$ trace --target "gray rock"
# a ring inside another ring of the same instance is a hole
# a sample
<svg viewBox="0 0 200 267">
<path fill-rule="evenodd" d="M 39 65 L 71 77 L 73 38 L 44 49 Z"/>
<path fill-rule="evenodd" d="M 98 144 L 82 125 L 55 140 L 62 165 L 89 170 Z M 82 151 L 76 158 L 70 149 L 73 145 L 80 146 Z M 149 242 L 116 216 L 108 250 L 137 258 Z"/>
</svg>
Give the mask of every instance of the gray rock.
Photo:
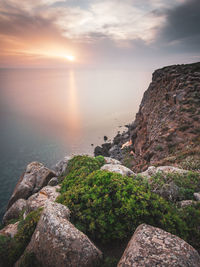
<svg viewBox="0 0 200 267">
<path fill-rule="evenodd" d="M 192 194 L 194 195 L 195 200 L 200 201 L 200 192 Z"/>
<path fill-rule="evenodd" d="M 181 174 L 189 172 L 186 170 L 181 169 L 171 166 L 160 166 L 158 167 L 150 166 L 147 170 L 141 173 L 139 173 L 140 175 L 145 176 L 149 178 L 153 175 L 155 175 L 157 173 L 179 173 Z"/>
<path fill-rule="evenodd" d="M 58 176 L 63 175 L 66 171 L 68 163 L 69 160 L 73 158 L 73 156 L 66 156 L 56 164 L 52 169 L 55 171 L 57 177 Z"/>
<path fill-rule="evenodd" d="M 54 177 L 49 181 L 48 185 L 50 186 L 54 186 L 58 185 L 58 181 L 57 177 Z"/>
<path fill-rule="evenodd" d="M 18 182 L 10 199 L 8 204 L 8 208 L 10 208 L 12 204 L 16 201 L 21 198 L 23 199 L 27 199 L 28 197 L 34 193 L 38 192 L 41 188 L 47 185 L 51 178 L 55 176 L 55 173 L 49 169 L 45 167 L 44 166 L 44 165 L 38 162 L 31 162 L 27 167 L 25 172 L 21 177 Z"/>
<path fill-rule="evenodd" d="M 177 206 L 180 208 L 184 208 L 188 206 L 196 205 L 198 202 L 193 200 L 183 200 L 179 202 L 178 201 Z"/>
<path fill-rule="evenodd" d="M 26 200 L 22 199 L 18 199 L 6 212 L 4 215 L 3 220 L 2 219 L 3 224 L 7 224 L 9 220 L 14 219 L 18 219 L 23 209 L 25 209 L 26 205 Z"/>
<path fill-rule="evenodd" d="M 113 158 L 108 157 L 104 157 L 104 158 L 106 162 L 106 164 L 121 164 L 121 162 L 120 161 Z"/>
<path fill-rule="evenodd" d="M 100 168 L 102 169 L 100 170 L 106 170 L 112 172 L 118 173 L 124 175 L 124 176 L 128 176 L 135 175 L 133 171 L 132 171 L 126 167 L 122 165 L 118 164 L 106 164 Z"/>
<path fill-rule="evenodd" d="M 81 266 L 82 267 L 90 267 L 95 266 L 96 262 L 102 257 L 102 254 L 94 245 L 88 238 L 88 237 L 77 229 L 68 221 L 69 217 L 69 210 L 64 206 L 60 204 L 51 202 L 47 202 L 41 216 L 31 240 L 25 252 L 33 252 L 40 263 L 44 266 L 53 267 L 57 266 L 62 267 L 66 266 L 75 267 Z M 20 266 L 20 261 L 14 266 Z"/>
<path fill-rule="evenodd" d="M 53 201 L 53 203 L 60 194 L 57 190 L 60 189 L 60 186 L 53 186 L 55 187 L 49 186 L 45 186 L 47 187 L 42 188 L 39 192 L 29 197 L 26 203 L 26 209 L 25 216 L 30 212 L 37 209 L 41 207 L 44 207 L 47 201 Z"/>
<path fill-rule="evenodd" d="M 170 201 L 177 201 L 179 197 L 180 193 L 180 188 L 173 182 L 171 182 L 168 184 L 163 185 L 161 189 L 156 192 L 157 193 L 164 198 Z"/>
<path fill-rule="evenodd" d="M 18 230 L 18 226 L 19 222 L 14 223 L 16 224 L 10 224 L 6 226 L 2 229 L 0 231 L 0 235 L 12 237 L 12 238 L 16 235 Z"/>
<path fill-rule="evenodd" d="M 141 224 L 136 230 L 134 234 L 129 242 L 127 247 L 119 263 L 118 262 L 118 267 L 143 267 L 141 266 L 150 267 L 160 266 L 165 267 L 173 267 L 177 266 L 182 267 L 200 267 L 200 256 L 196 250 L 182 239 L 163 230 L 146 224 Z"/>
</svg>

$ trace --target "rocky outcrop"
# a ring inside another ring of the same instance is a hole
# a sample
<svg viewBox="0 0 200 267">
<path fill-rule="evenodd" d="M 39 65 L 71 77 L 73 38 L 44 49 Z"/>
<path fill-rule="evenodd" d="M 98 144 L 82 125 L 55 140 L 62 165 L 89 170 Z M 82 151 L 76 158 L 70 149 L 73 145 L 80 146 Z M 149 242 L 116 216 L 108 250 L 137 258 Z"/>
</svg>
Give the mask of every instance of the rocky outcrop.
<svg viewBox="0 0 200 267">
<path fill-rule="evenodd" d="M 19 199 L 26 199 L 34 193 L 38 192 L 42 187 L 46 186 L 52 177 L 55 177 L 55 173 L 51 170 L 47 168 L 42 164 L 38 162 L 31 162 L 27 167 L 25 172 L 21 177 L 18 182 L 10 199 L 8 204 L 8 208 L 10 208 L 11 207 L 13 203 Z"/>
<path fill-rule="evenodd" d="M 28 214 L 28 213 L 41 207 L 44 207 L 47 201 L 52 201 L 53 203 L 60 194 L 58 191 L 60 188 L 60 186 L 54 186 L 56 187 L 49 186 L 47 186 L 43 188 L 37 193 L 36 193 L 29 197 L 27 201 L 26 202 L 26 212 L 24 213 Z"/>
<path fill-rule="evenodd" d="M 158 228 L 153 227 L 148 225 L 142 224 L 136 230 L 133 236 L 129 242 L 127 247 L 119 263 L 118 262 L 118 267 L 139 267 L 144 266 L 148 267 L 159 266 L 172 267 L 177 266 L 186 267 L 190 266 L 195 267 L 200 267 L 200 256 L 196 250 L 183 240 L 178 237 Z"/>
<path fill-rule="evenodd" d="M 88 238 L 88 237 L 77 229 L 68 221 L 70 213 L 68 209 L 64 206 L 60 204 L 51 202 L 47 202 L 31 240 L 25 252 L 25 253 L 30 252 L 34 253 L 38 261 L 45 266 L 52 267 L 57 266 L 62 267 L 66 266 L 73 267 L 84 266 L 90 267 L 94 266 L 102 258 L 102 254 L 94 245 Z M 20 267 L 20 261 L 15 265 Z"/>
<path fill-rule="evenodd" d="M 119 164 L 106 164 L 102 166 L 101 169 L 102 170 L 106 170 L 111 172 L 118 173 L 124 176 L 128 176 L 135 175 L 131 170 L 124 166 Z"/>
<path fill-rule="evenodd" d="M 179 65 L 175 65 L 156 70 L 153 74 L 152 81 L 144 95 L 134 122 L 127 126 L 128 130 L 122 134 L 118 133 L 112 143 L 108 154 L 112 157 L 125 162 L 128 160 L 129 166 L 136 172 L 140 172 L 145 170 L 152 165 L 166 165 L 170 163 L 179 164 L 179 156 L 182 161 L 184 156 L 186 160 L 185 164 L 189 169 L 191 164 L 187 162 L 189 161 L 197 165 L 192 167 L 198 169 L 200 165 L 199 153 L 200 149 L 199 141 L 200 125 L 200 62 L 195 64 Z"/>
<path fill-rule="evenodd" d="M 18 219 L 22 211 L 25 210 L 26 206 L 26 200 L 22 199 L 18 199 L 7 211 L 4 216 L 2 222 L 4 223 L 2 224 L 6 224 L 10 221 L 8 220 L 17 219 Z"/>
</svg>

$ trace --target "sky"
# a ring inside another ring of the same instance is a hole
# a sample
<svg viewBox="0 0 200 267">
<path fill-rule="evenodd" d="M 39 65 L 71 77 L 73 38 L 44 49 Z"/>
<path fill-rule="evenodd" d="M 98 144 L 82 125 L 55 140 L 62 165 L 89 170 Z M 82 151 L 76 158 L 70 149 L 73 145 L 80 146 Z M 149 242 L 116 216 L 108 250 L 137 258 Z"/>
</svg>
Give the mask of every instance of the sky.
<svg viewBox="0 0 200 267">
<path fill-rule="evenodd" d="M 72 64 L 76 67 L 85 67 L 106 66 L 142 68 L 155 67 L 164 65 L 195 62 L 200 61 L 200 0 L 0 0 L 0 67 L 64 67 Z M 76 60 L 72 63 L 66 58 L 70 56 L 74 56 Z"/>
</svg>

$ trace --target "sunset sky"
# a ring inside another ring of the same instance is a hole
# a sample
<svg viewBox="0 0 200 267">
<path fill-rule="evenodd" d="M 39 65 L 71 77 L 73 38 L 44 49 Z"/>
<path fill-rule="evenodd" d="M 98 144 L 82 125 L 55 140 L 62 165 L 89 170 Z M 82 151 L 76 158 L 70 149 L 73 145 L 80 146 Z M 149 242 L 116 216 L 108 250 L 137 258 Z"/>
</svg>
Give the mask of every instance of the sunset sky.
<svg viewBox="0 0 200 267">
<path fill-rule="evenodd" d="M 142 67 L 154 64 L 166 65 L 168 64 L 200 61 L 200 0 L 194 0 L 75 0 L 0 0 L 0 67 L 63 67 L 72 64 L 77 66 L 114 65 Z M 68 59 L 72 56 L 76 57 L 73 63 Z"/>
</svg>

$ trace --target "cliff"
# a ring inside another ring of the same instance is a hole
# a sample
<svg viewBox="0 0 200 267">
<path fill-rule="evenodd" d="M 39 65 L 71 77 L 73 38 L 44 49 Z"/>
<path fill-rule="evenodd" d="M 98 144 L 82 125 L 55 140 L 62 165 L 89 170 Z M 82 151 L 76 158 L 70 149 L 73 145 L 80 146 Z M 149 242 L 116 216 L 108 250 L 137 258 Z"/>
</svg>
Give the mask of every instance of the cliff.
<svg viewBox="0 0 200 267">
<path fill-rule="evenodd" d="M 114 139 L 112 144 L 104 144 L 102 149 L 98 147 L 95 150 L 95 154 L 103 154 L 123 161 L 123 163 L 137 172 L 147 169 L 151 165 L 166 165 L 168 164 L 188 168 L 199 169 L 200 167 L 200 101 L 200 63 L 168 66 L 157 70 L 153 73 L 152 80 L 144 95 L 134 122 L 127 126 L 128 130 L 122 134 L 118 134 Z M 106 151 L 105 147 L 109 148 Z"/>
</svg>

